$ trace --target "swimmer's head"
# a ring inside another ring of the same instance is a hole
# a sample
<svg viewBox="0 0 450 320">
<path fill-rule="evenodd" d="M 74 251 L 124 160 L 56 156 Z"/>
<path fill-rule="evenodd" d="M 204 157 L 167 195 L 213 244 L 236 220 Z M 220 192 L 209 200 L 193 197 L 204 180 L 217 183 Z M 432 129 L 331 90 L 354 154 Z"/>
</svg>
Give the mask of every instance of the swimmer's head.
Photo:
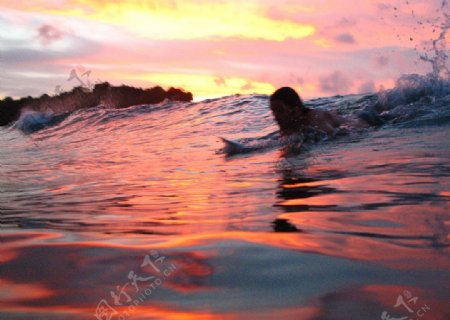
<svg viewBox="0 0 450 320">
<path fill-rule="evenodd" d="M 304 107 L 303 103 L 300 97 L 295 90 L 289 87 L 283 87 L 278 89 L 270 96 L 270 100 L 271 104 L 276 101 L 281 102 L 288 106 L 292 108 L 297 108 L 297 107 L 301 108 Z"/>
<path fill-rule="evenodd" d="M 282 132 L 287 132 L 295 130 L 298 125 L 298 120 L 302 113 L 305 108 L 303 102 L 300 97 L 295 90 L 289 87 L 282 87 L 275 91 L 270 97 L 270 108 Z"/>
</svg>

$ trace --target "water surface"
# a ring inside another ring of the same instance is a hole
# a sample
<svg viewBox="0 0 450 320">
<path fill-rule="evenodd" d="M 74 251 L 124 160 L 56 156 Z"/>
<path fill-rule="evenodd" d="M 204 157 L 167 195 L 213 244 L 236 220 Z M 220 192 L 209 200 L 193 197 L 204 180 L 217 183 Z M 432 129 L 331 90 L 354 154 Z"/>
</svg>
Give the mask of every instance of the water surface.
<svg viewBox="0 0 450 320">
<path fill-rule="evenodd" d="M 167 102 L 157 106 L 137 106 L 121 110 L 109 110 L 102 107 L 77 111 L 58 124 L 35 132 L 25 130 L 38 120 L 35 115 L 23 117 L 15 127 L 0 129 L 0 229 L 0 319 L 96 319 L 180 319 L 379 319 L 386 316 L 414 319 L 448 319 L 450 315 L 449 249 L 450 151 L 448 139 L 450 124 L 449 94 L 430 93 L 415 101 L 398 100 L 384 116 L 389 121 L 383 127 L 351 132 L 338 138 L 307 144 L 298 150 L 289 150 L 281 145 L 229 157 L 221 153 L 221 137 L 264 144 L 263 137 L 277 129 L 267 106 L 269 97 L 260 95 L 234 96 L 188 104 Z M 308 101 L 310 107 L 336 110 L 348 117 L 378 100 L 376 95 L 352 95 Z"/>
</svg>

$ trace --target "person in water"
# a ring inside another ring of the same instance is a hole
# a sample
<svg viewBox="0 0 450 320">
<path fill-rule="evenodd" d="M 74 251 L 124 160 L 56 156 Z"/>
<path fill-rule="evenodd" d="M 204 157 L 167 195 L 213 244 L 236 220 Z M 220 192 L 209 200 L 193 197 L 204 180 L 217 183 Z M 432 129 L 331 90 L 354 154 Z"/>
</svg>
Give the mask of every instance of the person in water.
<svg viewBox="0 0 450 320">
<path fill-rule="evenodd" d="M 378 120 L 374 115 L 370 115 L 365 111 L 358 115 L 360 118 L 353 120 L 344 118 L 332 112 L 307 108 L 300 97 L 295 90 L 289 87 L 282 87 L 275 91 L 270 97 L 270 108 L 280 128 L 280 133 L 284 136 L 303 131 L 308 128 L 319 130 L 324 132 L 330 137 L 334 136 L 338 133 L 341 126 L 346 125 L 358 128 L 364 128 L 373 125 L 379 125 Z"/>
</svg>

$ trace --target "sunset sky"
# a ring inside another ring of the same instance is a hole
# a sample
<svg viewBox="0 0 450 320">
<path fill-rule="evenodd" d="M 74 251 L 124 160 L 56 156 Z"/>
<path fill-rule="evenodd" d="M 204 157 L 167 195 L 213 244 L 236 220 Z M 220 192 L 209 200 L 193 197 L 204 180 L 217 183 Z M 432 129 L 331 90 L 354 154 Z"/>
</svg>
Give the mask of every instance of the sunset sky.
<svg viewBox="0 0 450 320">
<path fill-rule="evenodd" d="M 124 84 L 145 87 L 157 85 L 181 87 L 193 92 L 195 100 L 239 93 L 272 93 L 277 87 L 288 85 L 297 88 L 305 98 L 377 91 L 381 86 L 391 88 L 399 75 L 407 73 L 428 73 L 431 67 L 419 59 L 419 53 L 430 46 L 429 40 L 437 38 L 440 30 L 432 25 L 442 23 L 443 12 L 449 12 L 449 5 L 443 0 L 415 0 L 403 1 L 363 0 L 359 1 L 339 0 L 249 0 L 245 1 L 161 0 L 138 1 L 50 0 L 0 0 L 0 97 L 54 94 L 57 86 L 66 91 L 81 83 L 70 75 L 73 69 L 84 83 L 106 81 L 116 85 Z"/>
</svg>

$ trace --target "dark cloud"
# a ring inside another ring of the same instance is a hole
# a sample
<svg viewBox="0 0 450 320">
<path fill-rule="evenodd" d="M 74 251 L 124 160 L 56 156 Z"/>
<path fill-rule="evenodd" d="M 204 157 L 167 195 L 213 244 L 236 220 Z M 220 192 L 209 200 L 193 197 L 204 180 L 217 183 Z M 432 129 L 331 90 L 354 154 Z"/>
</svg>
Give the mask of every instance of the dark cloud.
<svg viewBox="0 0 450 320">
<path fill-rule="evenodd" d="M 13 48 L 2 51 L 2 61 L 10 65 L 14 64 L 31 63 L 37 63 L 46 61 L 51 62 L 59 57 L 63 57 L 63 54 L 50 51 L 37 50 L 32 48 Z"/>
<path fill-rule="evenodd" d="M 76 60 L 84 58 L 97 52 L 101 49 L 101 44 L 81 38 L 71 37 L 68 48 L 63 51 L 52 50 L 48 48 L 43 48 L 37 49 L 30 46 L 25 42 L 20 45 L 0 40 L 0 46 L 2 47 L 1 54 L 1 60 L 5 65 L 10 66 L 14 69 L 23 64 L 26 64 L 24 68 L 28 68 L 32 65 L 41 65 L 45 63 L 53 64 L 55 60 L 60 60 L 74 59 Z"/>
<path fill-rule="evenodd" d="M 375 58 L 375 65 L 378 67 L 384 67 L 388 65 L 389 63 L 389 58 L 385 56 L 381 55 Z"/>
<path fill-rule="evenodd" d="M 0 95 L 3 94 L 6 96 L 11 96 L 16 98 L 28 96 L 39 96 L 44 93 L 52 93 L 52 90 L 58 82 L 59 80 L 55 74 L 55 78 L 49 77 L 38 77 L 24 76 L 22 72 L 16 72 L 6 71 L 1 75 L 5 77 L 0 83 Z M 55 73 L 59 71 L 55 68 L 51 68 L 51 65 L 45 70 L 49 73 Z"/>
<path fill-rule="evenodd" d="M 358 91 L 358 93 L 371 93 L 375 92 L 375 85 L 374 81 L 370 80 L 368 81 L 363 83 L 360 87 Z"/>
<path fill-rule="evenodd" d="M 42 24 L 38 29 L 38 36 L 42 43 L 42 44 L 47 45 L 51 44 L 54 41 L 62 39 L 64 35 L 62 31 L 51 25 L 47 24 Z"/>
<path fill-rule="evenodd" d="M 356 42 L 352 34 L 348 33 L 343 33 L 338 35 L 333 39 L 336 41 L 342 43 L 352 44 Z"/>
<path fill-rule="evenodd" d="M 320 77 L 319 82 L 319 86 L 321 90 L 326 93 L 337 94 L 342 94 L 347 93 L 352 85 L 352 81 L 340 71 L 336 71 L 326 76 Z"/>
<path fill-rule="evenodd" d="M 27 42 L 19 44 L 13 42 L 0 39 L 0 53 L 2 65 L 2 78 L 0 81 L 0 95 L 19 97 L 28 95 L 37 96 L 43 93 L 53 94 L 55 86 L 59 84 L 69 86 L 75 84 L 66 81 L 74 64 L 78 63 L 78 61 L 89 61 L 89 57 L 100 49 L 100 44 L 95 43 L 82 38 L 71 37 L 68 42 L 69 46 L 66 50 L 62 51 L 49 48 L 44 48 L 36 49 Z M 64 61 L 62 64 L 57 61 Z M 73 60 L 73 64 L 69 63 Z"/>
</svg>

